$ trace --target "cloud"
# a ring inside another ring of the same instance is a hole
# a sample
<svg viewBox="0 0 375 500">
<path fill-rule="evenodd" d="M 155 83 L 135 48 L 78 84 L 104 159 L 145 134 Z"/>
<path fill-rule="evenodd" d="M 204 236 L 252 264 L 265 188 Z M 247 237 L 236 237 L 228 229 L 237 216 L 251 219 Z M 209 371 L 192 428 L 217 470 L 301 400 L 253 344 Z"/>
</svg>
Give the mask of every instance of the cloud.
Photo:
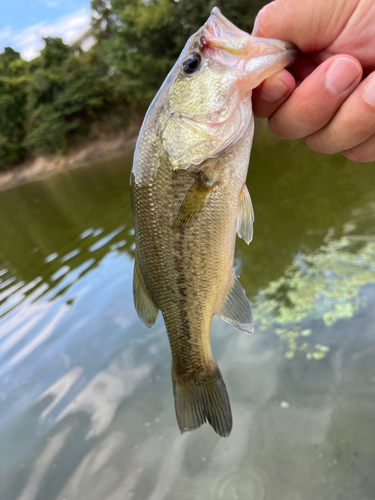
<svg viewBox="0 0 375 500">
<path fill-rule="evenodd" d="M 57 0 L 42 0 L 38 2 L 48 8 L 53 8 L 59 5 L 60 2 Z"/>
<path fill-rule="evenodd" d="M 12 37 L 12 44 L 16 50 L 20 51 L 23 59 L 30 60 L 38 56 L 40 51 L 43 47 L 42 37 L 52 36 L 62 38 L 65 43 L 72 43 L 86 30 L 90 22 L 90 10 L 86 8 L 79 10 L 72 14 L 61 17 L 56 23 L 50 24 L 42 22 L 27 28 L 18 34 Z M 1 36 L 2 30 L 0 33 L 0 40 Z"/>
<path fill-rule="evenodd" d="M 12 30 L 10 26 L 8 26 L 0 30 L 0 41 L 4 39 L 9 38 L 12 34 Z"/>
</svg>

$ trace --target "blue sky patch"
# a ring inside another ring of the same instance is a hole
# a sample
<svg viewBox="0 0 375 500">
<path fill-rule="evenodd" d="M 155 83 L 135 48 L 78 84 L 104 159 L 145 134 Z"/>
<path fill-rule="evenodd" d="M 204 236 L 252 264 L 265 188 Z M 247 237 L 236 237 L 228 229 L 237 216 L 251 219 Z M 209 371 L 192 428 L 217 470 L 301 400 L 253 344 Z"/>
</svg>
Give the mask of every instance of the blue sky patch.
<svg viewBox="0 0 375 500">
<path fill-rule="evenodd" d="M 88 25 L 90 17 L 89 0 L 12 0 L 3 4 L 0 22 L 0 52 L 8 45 L 21 52 L 23 58 L 30 59 L 37 56 L 43 45 L 41 41 L 41 36 L 59 36 L 67 43 L 74 41 L 85 29 Z"/>
</svg>

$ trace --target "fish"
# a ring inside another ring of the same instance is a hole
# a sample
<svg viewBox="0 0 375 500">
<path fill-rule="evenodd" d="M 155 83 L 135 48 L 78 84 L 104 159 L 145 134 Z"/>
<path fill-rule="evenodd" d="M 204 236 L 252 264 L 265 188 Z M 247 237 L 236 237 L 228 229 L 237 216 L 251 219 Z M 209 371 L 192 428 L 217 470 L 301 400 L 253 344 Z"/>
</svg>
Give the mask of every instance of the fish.
<svg viewBox="0 0 375 500">
<path fill-rule="evenodd" d="M 170 344 L 172 359 L 171 373 L 177 421 L 181 433 L 197 429 L 207 421 L 221 437 L 228 437 L 232 428 L 232 413 L 225 383 L 211 350 L 210 337 L 211 322 L 214 315 L 245 332 L 253 333 L 252 309 L 233 267 L 236 234 L 249 244 L 253 235 L 254 212 L 246 181 L 254 128 L 251 98 L 252 90 L 264 80 L 293 62 L 297 52 L 292 43 L 254 37 L 236 27 L 215 7 L 204 25 L 190 37 L 180 56 L 156 95 L 145 116 L 136 145 L 130 181 L 136 247 L 133 280 L 134 305 L 139 317 L 147 327 L 152 328 L 161 310 Z"/>
</svg>

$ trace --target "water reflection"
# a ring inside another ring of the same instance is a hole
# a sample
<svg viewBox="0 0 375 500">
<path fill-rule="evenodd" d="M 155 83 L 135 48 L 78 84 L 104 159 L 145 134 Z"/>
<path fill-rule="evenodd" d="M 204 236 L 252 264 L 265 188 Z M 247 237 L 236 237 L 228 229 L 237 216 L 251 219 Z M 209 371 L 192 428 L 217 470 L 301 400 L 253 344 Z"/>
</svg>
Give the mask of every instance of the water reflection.
<svg viewBox="0 0 375 500">
<path fill-rule="evenodd" d="M 375 240 L 373 236 L 356 236 L 343 237 L 321 246 L 318 250 L 310 254 L 298 254 L 282 276 L 277 280 L 271 282 L 259 292 L 254 311 L 262 330 L 275 324 L 285 326 L 274 331 L 288 343 L 287 358 L 292 359 L 297 351 L 305 352 L 307 359 L 322 359 L 330 349 L 318 343 L 313 347 L 307 342 L 299 342 L 312 334 L 312 329 L 302 327 L 306 321 L 314 318 L 330 327 L 339 320 L 351 318 L 362 308 L 366 307 L 366 295 L 361 293 L 365 285 L 375 284 Z M 356 226 L 354 217 L 352 224 L 353 230 Z"/>
<path fill-rule="evenodd" d="M 375 332 L 375 231 L 374 165 L 353 165 L 339 157 L 321 157 L 294 143 L 277 142 L 260 125 L 254 149 L 249 184 L 256 213 L 255 237 L 250 249 L 239 239 L 235 263 L 247 292 L 252 299 L 257 325 L 252 338 L 214 318 L 212 330 L 214 351 L 226 381 L 233 408 L 234 428 L 230 439 L 219 439 L 207 425 L 196 433 L 180 436 L 175 420 L 170 375 L 170 351 L 161 317 L 150 331 L 138 319 L 133 308 L 131 286 L 134 246 L 128 185 L 131 156 L 92 165 L 0 193 L 0 500 L 113 500 L 131 498 L 138 500 L 244 499 L 248 500 L 373 499 L 375 486 L 372 470 L 375 459 Z"/>
</svg>

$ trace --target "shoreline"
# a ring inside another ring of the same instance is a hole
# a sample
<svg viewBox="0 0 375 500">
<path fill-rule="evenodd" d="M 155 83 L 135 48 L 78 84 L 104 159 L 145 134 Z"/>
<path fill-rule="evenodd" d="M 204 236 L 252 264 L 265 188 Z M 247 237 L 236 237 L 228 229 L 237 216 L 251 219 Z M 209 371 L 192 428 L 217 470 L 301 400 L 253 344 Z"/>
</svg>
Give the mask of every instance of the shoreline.
<svg viewBox="0 0 375 500">
<path fill-rule="evenodd" d="M 132 149 L 135 145 L 139 130 L 138 127 L 131 131 L 114 134 L 94 140 L 89 140 L 78 146 L 72 148 L 67 155 L 61 156 L 56 154 L 41 156 L 32 159 L 26 160 L 19 165 L 5 171 L 0 171 L 0 191 L 22 184 L 50 176 L 65 170 L 77 168 L 86 164 L 89 162 L 103 158 L 107 158 Z"/>
</svg>

